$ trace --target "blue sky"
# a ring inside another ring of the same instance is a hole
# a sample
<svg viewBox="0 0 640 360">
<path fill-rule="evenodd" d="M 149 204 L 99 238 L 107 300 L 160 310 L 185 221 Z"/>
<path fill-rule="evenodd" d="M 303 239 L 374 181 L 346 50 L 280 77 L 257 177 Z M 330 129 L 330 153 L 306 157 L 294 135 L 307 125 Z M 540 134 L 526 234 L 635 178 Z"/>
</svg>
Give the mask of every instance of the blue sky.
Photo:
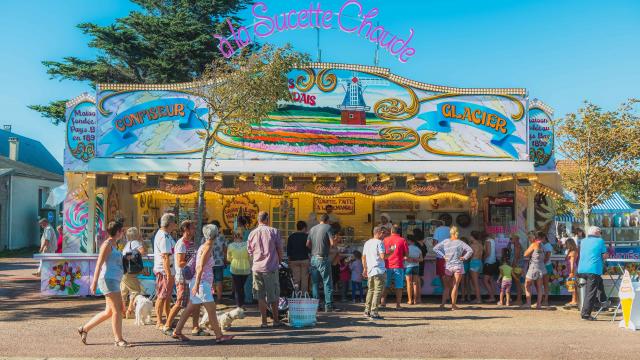
<svg viewBox="0 0 640 360">
<path fill-rule="evenodd" d="M 538 97 L 556 109 L 556 117 L 578 109 L 586 98 L 610 110 L 629 97 L 640 97 L 640 1 L 626 0 L 609 1 L 575 0 L 527 0 L 515 1 L 499 0 L 385 1 L 361 0 L 365 9 L 379 7 L 378 22 L 392 33 L 407 37 L 410 27 L 416 32 L 411 43 L 417 53 L 405 64 L 381 51 L 380 66 L 389 67 L 393 72 L 413 79 L 436 84 L 469 87 L 523 87 L 528 89 L 531 97 Z M 55 127 L 25 106 L 29 104 L 45 103 L 49 100 L 71 98 L 91 89 L 87 84 L 69 81 L 50 80 L 40 62 L 44 60 L 59 60 L 65 56 L 91 57 L 96 52 L 86 46 L 89 39 L 74 26 L 81 22 L 93 22 L 104 25 L 111 23 L 115 18 L 124 16 L 135 6 L 124 0 L 96 1 L 67 0 L 63 2 L 2 0 L 0 4 L 0 105 L 3 111 L 0 124 L 12 124 L 14 132 L 40 140 L 61 162 L 64 145 L 64 126 Z M 373 64 L 374 45 L 354 35 L 331 29 L 321 32 L 322 61 Z M 301 51 L 317 54 L 315 30 L 296 30 L 272 35 L 268 40 L 279 45 L 289 42 Z M 308 7 L 311 1 L 266 0 L 270 14 Z M 321 1 L 322 8 L 338 10 L 344 0 Z M 252 18 L 247 11 L 244 18 Z"/>
</svg>

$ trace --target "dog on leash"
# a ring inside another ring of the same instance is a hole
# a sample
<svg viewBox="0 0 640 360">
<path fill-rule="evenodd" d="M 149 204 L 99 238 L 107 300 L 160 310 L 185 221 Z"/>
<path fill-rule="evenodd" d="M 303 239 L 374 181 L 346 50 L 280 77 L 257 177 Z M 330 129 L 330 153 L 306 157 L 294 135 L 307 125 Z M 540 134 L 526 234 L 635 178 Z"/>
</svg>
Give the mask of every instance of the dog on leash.
<svg viewBox="0 0 640 360">
<path fill-rule="evenodd" d="M 217 312 L 217 318 L 220 325 L 223 330 L 227 330 L 231 328 L 233 321 L 239 319 L 243 319 L 245 316 L 243 308 L 236 308 L 228 312 Z M 208 314 L 205 310 L 201 318 L 199 325 L 202 328 L 209 328 L 209 319 Z"/>
<path fill-rule="evenodd" d="M 152 301 L 148 298 L 142 295 L 137 295 L 135 299 L 135 325 L 141 326 L 151 324 L 151 317 L 153 310 L 153 305 Z"/>
</svg>

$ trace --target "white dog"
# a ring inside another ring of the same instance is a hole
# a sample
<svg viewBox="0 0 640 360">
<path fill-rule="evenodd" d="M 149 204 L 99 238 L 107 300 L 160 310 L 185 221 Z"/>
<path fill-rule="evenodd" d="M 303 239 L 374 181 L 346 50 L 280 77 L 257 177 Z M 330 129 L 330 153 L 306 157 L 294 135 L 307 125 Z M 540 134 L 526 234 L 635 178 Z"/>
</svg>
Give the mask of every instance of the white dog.
<svg viewBox="0 0 640 360">
<path fill-rule="evenodd" d="M 220 325 L 223 330 L 228 330 L 231 326 L 233 322 L 238 319 L 243 319 L 245 316 L 243 308 L 236 308 L 228 312 L 217 312 L 217 318 Z M 202 328 L 209 328 L 209 319 L 208 314 L 205 310 L 201 318 L 199 325 Z"/>
<path fill-rule="evenodd" d="M 141 326 L 151 324 L 151 315 L 153 311 L 153 305 L 152 301 L 148 298 L 142 295 L 137 295 L 135 299 L 135 325 Z"/>
</svg>

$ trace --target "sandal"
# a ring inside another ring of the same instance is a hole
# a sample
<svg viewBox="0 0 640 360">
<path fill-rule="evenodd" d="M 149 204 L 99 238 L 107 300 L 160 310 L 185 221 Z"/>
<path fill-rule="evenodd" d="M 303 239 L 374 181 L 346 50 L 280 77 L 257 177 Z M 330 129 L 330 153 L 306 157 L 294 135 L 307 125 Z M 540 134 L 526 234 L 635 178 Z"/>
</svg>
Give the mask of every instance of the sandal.
<svg viewBox="0 0 640 360">
<path fill-rule="evenodd" d="M 202 329 L 198 328 L 199 329 L 192 329 L 191 334 L 193 336 L 210 336 L 211 334 Z"/>
<path fill-rule="evenodd" d="M 80 335 L 82 343 L 85 345 L 87 345 L 86 339 L 88 334 L 88 332 L 84 330 L 84 328 L 83 327 L 79 327 L 78 329 L 77 327 L 78 334 Z"/>
<path fill-rule="evenodd" d="M 216 344 L 217 344 L 232 340 L 234 337 L 235 336 L 228 335 L 224 335 L 219 338 L 216 339 Z"/>
<path fill-rule="evenodd" d="M 115 341 L 114 344 L 117 347 L 129 347 L 131 346 L 127 341 L 123 340 L 118 340 L 120 341 Z"/>
<path fill-rule="evenodd" d="M 163 334 L 168 336 L 172 336 L 173 332 L 173 329 L 168 327 L 163 327 L 162 332 Z"/>
<path fill-rule="evenodd" d="M 267 328 L 269 327 L 268 323 L 262 323 L 260 326 L 260 328 Z"/>
<path fill-rule="evenodd" d="M 181 333 L 174 333 L 170 336 L 173 338 L 178 340 L 182 342 L 190 341 L 190 339 L 183 334 Z"/>
</svg>

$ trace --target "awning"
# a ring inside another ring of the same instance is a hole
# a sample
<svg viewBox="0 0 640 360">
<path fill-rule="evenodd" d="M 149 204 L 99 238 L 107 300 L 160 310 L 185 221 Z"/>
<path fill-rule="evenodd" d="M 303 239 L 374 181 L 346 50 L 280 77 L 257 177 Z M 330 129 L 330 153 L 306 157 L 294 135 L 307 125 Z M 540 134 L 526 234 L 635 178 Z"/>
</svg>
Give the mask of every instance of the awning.
<svg viewBox="0 0 640 360">
<path fill-rule="evenodd" d="M 622 213 L 630 213 L 636 211 L 620 194 L 616 192 L 608 199 L 597 205 L 593 207 L 592 212 L 594 214 Z"/>
<path fill-rule="evenodd" d="M 380 173 L 393 174 L 420 173 L 488 173 L 497 174 L 534 173 L 534 167 L 532 162 L 524 161 L 483 160 L 437 161 L 400 161 L 378 160 L 372 161 L 319 159 L 317 160 L 219 160 L 215 162 L 209 161 L 205 167 L 207 173 L 228 173 L 232 174 L 243 173 L 286 174 L 376 174 Z M 86 172 L 112 172 L 165 173 L 169 172 L 186 173 L 197 173 L 200 167 L 198 159 L 176 159 L 114 158 L 107 159 L 95 158 L 87 166 Z"/>
<path fill-rule="evenodd" d="M 578 223 L 582 222 L 581 220 L 577 219 L 576 219 L 574 215 L 570 213 L 566 214 L 557 215 L 555 218 L 556 221 L 561 222 Z"/>
</svg>

